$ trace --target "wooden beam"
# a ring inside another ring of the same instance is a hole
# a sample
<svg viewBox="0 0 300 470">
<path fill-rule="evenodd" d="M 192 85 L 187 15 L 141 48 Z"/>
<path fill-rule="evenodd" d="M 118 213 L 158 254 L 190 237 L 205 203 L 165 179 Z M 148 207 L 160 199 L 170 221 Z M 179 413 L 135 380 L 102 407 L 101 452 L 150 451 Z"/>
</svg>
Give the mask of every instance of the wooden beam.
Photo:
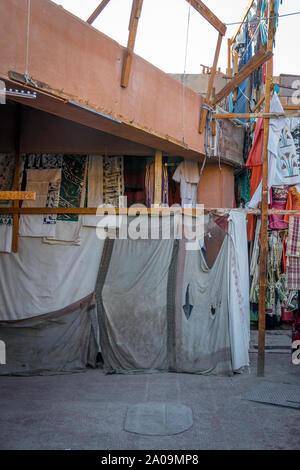
<svg viewBox="0 0 300 470">
<path fill-rule="evenodd" d="M 250 1 L 243 16 L 242 20 L 235 35 L 233 36 L 231 40 L 231 44 L 233 44 L 235 41 L 240 32 L 243 25 L 247 17 L 249 12 L 250 12 L 251 7 L 252 7 L 255 0 L 250 0 Z"/>
<path fill-rule="evenodd" d="M 233 53 L 234 59 L 234 76 L 236 76 L 238 72 L 238 54 L 235 50 Z M 237 100 L 237 88 L 235 88 L 234 90 L 233 99 L 234 104 Z"/>
<path fill-rule="evenodd" d="M 300 110 L 300 105 L 284 105 L 283 108 L 285 110 Z"/>
<path fill-rule="evenodd" d="M 57 208 L 35 207 L 33 208 L 0 208 L 0 214 L 21 214 L 28 215 L 53 214 L 68 214 L 91 215 L 115 214 L 126 215 L 131 212 L 134 208 L 114 208 L 110 207 L 92 208 L 65 208 L 61 207 Z M 172 206 L 168 208 L 161 207 L 151 208 L 142 207 L 137 209 L 137 212 L 146 214 L 175 213 L 185 213 L 193 215 L 198 215 L 207 212 L 219 212 L 226 213 L 230 212 L 233 208 L 212 208 L 208 207 L 203 209 L 195 209 L 187 208 L 185 209 L 178 206 Z M 290 215 L 300 215 L 300 210 L 288 211 L 270 210 L 270 213 L 282 213 Z M 260 215 L 261 211 L 258 209 L 239 209 L 247 214 Z"/>
<path fill-rule="evenodd" d="M 239 119 L 243 118 L 247 119 L 254 118 L 252 119 L 263 118 L 273 118 L 271 119 L 284 117 L 287 118 L 291 118 L 300 117 L 300 112 L 296 112 L 298 113 L 233 113 L 215 114 L 211 117 L 214 119 L 234 119 L 239 118 Z"/>
<path fill-rule="evenodd" d="M 154 200 L 154 204 L 160 206 L 162 205 L 162 152 L 157 150 L 155 153 L 155 179 Z"/>
<path fill-rule="evenodd" d="M 256 112 L 264 102 L 265 100 L 265 95 L 263 95 L 259 100 L 255 106 L 254 110 L 252 111 L 255 112 Z"/>
<path fill-rule="evenodd" d="M 133 0 L 132 6 L 131 17 L 129 27 L 130 28 L 125 58 L 123 66 L 121 81 L 121 86 L 125 88 L 128 87 L 129 80 L 134 49 L 139 18 L 140 18 L 143 2 L 143 0 Z"/>
<path fill-rule="evenodd" d="M 226 72 L 228 77 L 232 77 L 232 58 L 231 41 L 229 37 L 227 40 L 227 52 L 228 56 L 227 61 L 228 59 L 227 68 L 227 72 Z"/>
<path fill-rule="evenodd" d="M 268 243 L 268 194 L 269 190 L 268 185 L 268 150 L 269 128 L 270 118 L 266 117 L 264 120 L 264 132 L 263 153 L 262 186 L 261 221 L 260 242 L 259 285 L 259 295 L 258 346 L 257 376 L 264 376 L 265 350 L 265 334 L 266 312 L 266 291 L 267 269 Z M 272 53 L 274 40 L 274 22 L 275 0 L 269 0 L 268 17 L 268 32 L 267 49 L 268 53 Z M 265 108 L 265 112 L 269 114 L 270 108 L 272 77 L 272 59 L 270 58 L 267 63 L 266 68 Z"/>
<path fill-rule="evenodd" d="M 35 200 L 36 198 L 36 193 L 34 192 L 20 191 L 0 191 L 0 200 Z"/>
<path fill-rule="evenodd" d="M 92 24 L 99 15 L 107 5 L 110 1 L 111 0 L 102 0 L 102 1 L 94 11 L 89 18 L 88 17 L 87 23 Z"/>
<path fill-rule="evenodd" d="M 219 57 L 222 41 L 223 37 L 219 32 L 218 38 L 214 59 L 213 66 L 211 70 L 211 73 L 207 91 L 205 100 L 205 104 L 209 105 L 215 77 L 216 73 L 217 65 Z M 199 131 L 199 133 L 202 133 L 205 127 L 206 120 L 207 114 L 207 109 L 203 108 L 202 107 L 202 112 L 200 120 Z"/>
<path fill-rule="evenodd" d="M 226 25 L 222 23 L 206 5 L 200 0 L 185 0 L 194 8 L 215 28 L 217 29 L 219 33 L 223 36 L 225 35 L 227 29 Z"/>
<path fill-rule="evenodd" d="M 115 214 L 126 215 L 132 208 L 104 208 L 106 207 L 98 208 L 65 208 L 61 207 L 57 208 L 35 207 L 33 208 L 0 208 L 0 214 L 21 214 L 28 215 L 51 214 L 76 214 L 80 215 Z M 203 209 L 184 209 L 180 207 L 171 207 L 167 208 L 153 208 L 154 213 L 170 213 L 190 211 L 185 213 L 196 215 L 205 212 L 221 212 L 226 213 L 230 212 L 233 208 L 216 208 L 206 207 Z M 270 209 L 266 212 L 270 215 L 289 215 L 300 216 L 300 210 L 286 210 Z M 238 209 L 246 214 L 261 215 L 261 209 Z M 137 208 L 142 213 L 152 214 L 152 208 Z"/>
<path fill-rule="evenodd" d="M 263 64 L 270 59 L 273 55 L 272 51 L 266 51 L 264 45 L 241 69 L 221 91 L 217 94 L 215 99 L 211 105 L 216 105 L 226 97 L 236 88 L 254 71 Z"/>
</svg>

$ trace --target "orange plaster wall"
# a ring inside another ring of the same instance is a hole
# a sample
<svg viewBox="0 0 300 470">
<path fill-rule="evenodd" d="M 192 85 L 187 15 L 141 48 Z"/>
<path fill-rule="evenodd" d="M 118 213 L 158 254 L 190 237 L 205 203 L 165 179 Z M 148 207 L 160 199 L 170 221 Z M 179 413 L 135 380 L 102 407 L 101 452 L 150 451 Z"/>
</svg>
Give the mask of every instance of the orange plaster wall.
<svg viewBox="0 0 300 470">
<path fill-rule="evenodd" d="M 49 0 L 31 0 L 30 34 L 29 41 L 29 76 L 48 85 L 53 89 L 58 90 L 97 107 L 102 112 L 122 120 L 127 126 L 144 130 L 145 134 L 156 134 L 177 143 L 183 148 L 183 95 L 185 100 L 184 125 L 185 131 L 184 140 L 189 149 L 204 154 L 204 137 L 198 133 L 201 102 L 202 98 L 192 90 L 186 87 L 184 95 L 180 83 L 139 56 L 134 54 L 129 86 L 125 89 L 120 86 L 123 59 L 125 50 L 118 43 Z M 0 24 L 1 38 L 0 75 L 6 78 L 9 70 L 24 74 L 25 68 L 27 33 L 27 0 L 1 0 L 0 5 Z M 130 131 L 127 136 L 122 136 L 130 139 Z"/>
<path fill-rule="evenodd" d="M 221 171 L 218 164 L 207 164 L 204 169 L 198 188 L 198 204 L 203 204 L 207 207 L 218 208 L 234 208 L 234 168 L 223 164 L 221 164 Z"/>
</svg>

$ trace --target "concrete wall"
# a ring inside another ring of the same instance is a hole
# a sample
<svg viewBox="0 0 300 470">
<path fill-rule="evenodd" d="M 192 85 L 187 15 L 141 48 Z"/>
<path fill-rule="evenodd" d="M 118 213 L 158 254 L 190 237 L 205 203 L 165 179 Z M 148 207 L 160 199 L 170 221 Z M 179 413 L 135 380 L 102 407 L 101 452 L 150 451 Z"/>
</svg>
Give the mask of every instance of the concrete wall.
<svg viewBox="0 0 300 470">
<path fill-rule="evenodd" d="M 207 73 L 208 74 L 169 74 L 174 78 L 185 85 L 201 95 L 205 99 L 211 74 Z M 214 87 L 217 93 L 228 83 L 228 79 L 221 75 L 216 74 L 214 82 Z"/>
</svg>

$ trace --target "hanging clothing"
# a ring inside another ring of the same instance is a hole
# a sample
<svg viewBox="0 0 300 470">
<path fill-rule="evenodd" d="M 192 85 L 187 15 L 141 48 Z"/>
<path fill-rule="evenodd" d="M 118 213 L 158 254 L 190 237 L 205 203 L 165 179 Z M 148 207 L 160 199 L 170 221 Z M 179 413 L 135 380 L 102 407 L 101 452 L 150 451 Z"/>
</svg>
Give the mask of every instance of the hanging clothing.
<svg viewBox="0 0 300 470">
<path fill-rule="evenodd" d="M 169 182 L 168 180 L 169 186 L 169 203 L 170 207 L 175 204 L 181 205 L 180 188 L 180 186 L 178 182 L 174 181 L 173 176 L 173 175 L 176 170 L 170 175 L 169 176 Z"/>
<path fill-rule="evenodd" d="M 288 195 L 286 207 L 286 210 L 300 210 L 300 185 L 295 185 L 297 186 L 292 186 L 288 188 Z M 288 215 L 284 215 L 284 221 L 288 223 L 289 222 L 290 216 Z"/>
<path fill-rule="evenodd" d="M 291 132 L 292 121 L 288 118 L 274 118 L 270 120 L 268 147 L 268 187 L 287 185 L 295 185 L 300 183 L 300 172 L 297 161 L 296 147 Z M 274 92 L 270 106 L 270 112 L 279 113 L 284 113 L 282 105 L 276 92 Z M 257 208 L 260 201 L 261 201 L 262 185 L 262 181 L 260 184 L 254 194 L 249 204 L 249 208 Z"/>
<path fill-rule="evenodd" d="M 145 205 L 145 174 L 146 162 L 144 158 L 140 157 L 129 157 L 124 160 L 124 175 L 125 189 L 124 196 L 127 197 L 127 208 L 134 204 L 141 204 Z"/>
<path fill-rule="evenodd" d="M 271 191 L 271 202 L 269 205 L 269 209 L 285 210 L 289 192 L 287 187 L 279 188 L 273 187 Z M 284 214 L 273 214 L 275 215 L 270 215 L 269 220 L 269 229 L 275 229 L 280 230 L 288 228 L 288 223 L 284 221 Z"/>
<path fill-rule="evenodd" d="M 179 164 L 173 175 L 173 180 L 180 183 L 181 202 L 182 208 L 186 205 L 196 207 L 197 201 L 197 197 L 198 185 L 200 178 L 199 166 L 197 162 L 185 159 L 182 163 Z"/>
<path fill-rule="evenodd" d="M 87 162 L 87 157 L 81 155 L 63 156 L 62 179 L 59 197 L 59 207 L 84 207 L 86 194 Z M 79 245 L 81 242 L 80 234 L 82 226 L 83 218 L 75 214 L 58 214 L 54 234 L 43 239 L 44 243 L 52 244 L 71 245 Z"/>
<path fill-rule="evenodd" d="M 291 216 L 289 222 L 289 231 L 287 245 L 287 275 L 288 281 L 287 279 L 288 288 L 294 290 L 300 290 L 300 218 Z"/>
<path fill-rule="evenodd" d="M 26 191 L 31 191 L 36 193 L 36 199 L 32 201 L 27 200 L 23 201 L 22 208 L 39 207 L 58 207 L 60 186 L 62 175 L 61 169 L 30 169 L 26 171 L 27 184 L 26 182 Z M 41 214 L 37 215 L 20 215 L 19 236 L 36 237 L 52 236 L 55 234 L 56 218 L 55 214 L 44 215 Z"/>
<path fill-rule="evenodd" d="M 155 164 L 152 160 L 152 162 L 147 163 L 146 167 L 145 178 L 145 198 L 146 206 L 150 208 L 154 203 L 155 181 Z M 162 170 L 162 189 L 161 196 L 162 204 L 168 205 L 169 201 L 168 186 L 168 178 L 167 167 L 163 165 Z"/>
<path fill-rule="evenodd" d="M 263 145 L 264 123 L 264 119 L 261 118 L 257 120 L 254 137 L 254 141 L 248 159 L 246 163 L 246 167 L 252 170 L 251 178 L 250 183 L 250 202 L 258 187 L 262 178 L 262 161 Z M 247 227 L 248 241 L 253 241 L 254 237 L 256 221 L 256 216 L 250 214 L 247 219 L 248 223 Z"/>
</svg>

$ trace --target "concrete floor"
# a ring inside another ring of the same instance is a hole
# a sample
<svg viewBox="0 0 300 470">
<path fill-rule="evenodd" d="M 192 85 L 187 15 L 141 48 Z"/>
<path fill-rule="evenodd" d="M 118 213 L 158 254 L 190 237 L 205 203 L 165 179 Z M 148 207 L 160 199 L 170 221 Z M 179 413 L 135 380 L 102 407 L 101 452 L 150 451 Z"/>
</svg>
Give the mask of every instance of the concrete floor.
<svg viewBox="0 0 300 470">
<path fill-rule="evenodd" d="M 266 373 L 264 378 L 256 378 L 256 353 L 251 353 L 251 373 L 226 377 L 202 376 L 183 374 L 125 375 L 104 375 L 101 370 L 88 370 L 83 373 L 64 375 L 27 377 L 0 377 L 1 402 L 0 429 L 0 449 L 43 449 L 148 450 L 257 449 L 300 449 L 300 410 L 268 405 L 242 400 L 241 397 L 246 391 L 264 381 L 296 384 L 300 386 L 300 366 L 291 365 L 291 354 L 277 353 L 266 353 Z M 128 405 L 148 401 L 166 401 L 179 402 L 189 406 L 193 409 L 194 423 L 192 428 L 179 435 L 167 437 L 153 437 L 137 435 L 123 431 L 123 425 Z"/>
</svg>

